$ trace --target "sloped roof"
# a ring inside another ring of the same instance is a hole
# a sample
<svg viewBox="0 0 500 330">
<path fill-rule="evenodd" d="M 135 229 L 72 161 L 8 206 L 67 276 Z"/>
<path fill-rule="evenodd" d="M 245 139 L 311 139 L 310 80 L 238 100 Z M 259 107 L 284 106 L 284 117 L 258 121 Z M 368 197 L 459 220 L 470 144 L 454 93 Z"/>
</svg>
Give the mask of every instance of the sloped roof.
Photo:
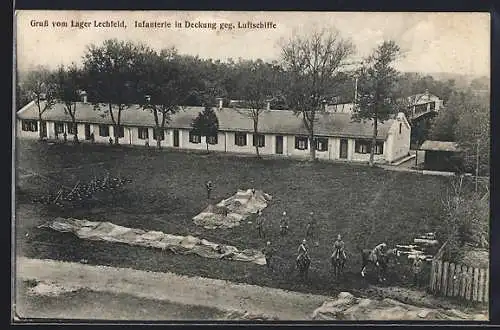
<svg viewBox="0 0 500 330">
<path fill-rule="evenodd" d="M 318 119 L 315 125 L 315 134 L 319 136 L 329 136 L 363 138 L 371 138 L 373 131 L 373 126 L 371 122 L 355 122 L 351 120 L 351 113 L 322 113 L 317 115 Z M 258 129 L 260 133 L 307 135 L 307 131 L 300 116 L 295 115 L 293 111 L 285 110 L 267 110 L 260 113 Z M 247 114 L 251 111 L 247 109 L 222 108 L 215 111 L 219 121 L 219 131 L 232 131 L 253 132 L 253 123 Z M 94 106 L 90 103 L 77 103 L 76 121 L 84 123 L 112 123 L 107 106 L 103 105 L 99 111 L 94 110 Z M 142 126 L 155 127 L 154 116 L 148 111 L 144 110 L 136 104 L 122 111 L 121 116 L 121 124 L 125 126 Z M 165 127 L 172 128 L 180 128 L 189 129 L 193 119 L 204 109 L 201 107 L 185 107 L 180 111 L 171 117 L 171 121 Z M 71 121 L 71 117 L 66 112 L 63 104 L 58 103 L 44 113 L 43 118 L 50 121 Z M 38 119 L 38 109 L 33 101 L 17 113 L 18 119 Z M 386 139 L 394 118 L 378 124 L 378 139 Z"/>
<path fill-rule="evenodd" d="M 434 151 L 443 151 L 456 152 L 460 151 L 457 142 L 439 141 L 426 140 L 421 146 L 420 148 L 421 150 Z"/>
</svg>

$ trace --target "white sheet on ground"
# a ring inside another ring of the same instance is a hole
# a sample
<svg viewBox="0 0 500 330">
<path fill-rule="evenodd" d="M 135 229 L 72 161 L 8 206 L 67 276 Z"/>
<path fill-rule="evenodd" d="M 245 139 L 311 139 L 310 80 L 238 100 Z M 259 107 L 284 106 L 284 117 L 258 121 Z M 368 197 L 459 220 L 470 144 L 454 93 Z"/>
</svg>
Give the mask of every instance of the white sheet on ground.
<svg viewBox="0 0 500 330">
<path fill-rule="evenodd" d="M 109 222 L 95 222 L 71 218 L 63 218 L 59 217 L 54 220 L 40 226 L 40 228 L 50 228 L 57 231 L 64 232 L 70 232 L 83 239 L 101 241 L 125 243 L 131 245 L 167 249 L 180 254 L 196 254 L 206 258 L 235 260 L 255 263 L 259 265 L 266 265 L 265 258 L 261 251 L 253 249 L 248 249 L 240 250 L 233 246 L 214 243 L 209 241 L 192 236 L 181 236 L 168 234 L 157 231 L 146 231 L 139 229 L 125 227 L 113 224 Z"/>
<path fill-rule="evenodd" d="M 236 194 L 224 200 L 215 205 L 210 205 L 197 215 L 193 219 L 196 224 L 207 229 L 224 228 L 231 228 L 239 225 L 241 221 L 245 219 L 251 214 L 262 210 L 267 207 L 268 203 L 273 197 L 260 190 L 255 190 L 249 189 L 247 190 L 238 190 Z"/>
</svg>

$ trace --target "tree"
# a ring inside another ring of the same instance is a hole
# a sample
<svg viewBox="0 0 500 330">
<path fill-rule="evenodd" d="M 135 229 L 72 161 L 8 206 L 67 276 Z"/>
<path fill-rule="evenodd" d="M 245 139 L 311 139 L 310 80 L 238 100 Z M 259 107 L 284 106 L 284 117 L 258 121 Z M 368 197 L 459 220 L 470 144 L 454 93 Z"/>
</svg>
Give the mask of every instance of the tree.
<svg viewBox="0 0 500 330">
<path fill-rule="evenodd" d="M 129 42 L 119 41 L 115 39 L 109 39 L 99 46 L 93 44 L 88 46 L 83 60 L 89 98 L 94 104 L 95 109 L 98 111 L 108 112 L 113 124 L 115 141 L 115 144 L 119 144 L 120 133 L 122 128 L 121 123 L 121 117 L 122 111 L 130 107 L 132 101 L 137 99 L 136 93 L 137 75 L 137 71 L 136 64 L 140 57 L 141 46 Z"/>
<path fill-rule="evenodd" d="M 354 52 L 354 46 L 350 41 L 342 39 L 336 31 L 325 29 L 313 32 L 310 36 L 299 36 L 293 37 L 282 46 L 282 60 L 286 78 L 286 86 L 283 90 L 288 106 L 293 109 L 296 115 L 301 116 L 304 125 L 308 132 L 309 140 L 310 160 L 316 161 L 315 125 L 318 112 L 324 111 L 323 101 L 334 93 L 335 89 L 342 81 L 339 69 L 343 66 L 343 62 Z"/>
<path fill-rule="evenodd" d="M 259 141 L 257 141 L 259 120 L 260 116 L 267 108 L 267 104 L 273 95 L 275 85 L 274 82 L 274 67 L 270 64 L 264 63 L 261 61 L 248 61 L 239 63 L 240 70 L 238 87 L 241 97 L 250 110 L 236 110 L 240 113 L 248 117 L 252 122 L 253 126 L 254 142 L 257 158 L 260 158 L 259 147 Z"/>
<path fill-rule="evenodd" d="M 57 69 L 55 80 L 55 96 L 57 100 L 64 104 L 64 111 L 71 117 L 73 130 L 75 132 L 73 141 L 78 142 L 77 127 L 76 118 L 77 102 L 79 101 L 81 84 L 81 72 L 74 63 L 66 68 L 63 64 Z"/>
<path fill-rule="evenodd" d="M 41 141 L 46 135 L 46 126 L 42 115 L 55 104 L 55 87 L 53 74 L 45 67 L 40 66 L 28 73 L 23 84 L 23 88 L 30 99 L 34 100 L 37 107 L 40 127 L 39 130 L 39 137 Z"/>
<path fill-rule="evenodd" d="M 198 135 L 206 137 L 206 142 L 207 154 L 209 151 L 209 137 L 217 137 L 219 125 L 218 119 L 214 110 L 212 106 L 207 105 L 202 112 L 200 112 L 198 116 L 193 120 L 192 125 L 192 132 Z"/>
<path fill-rule="evenodd" d="M 161 141 L 164 135 L 165 125 L 170 122 L 171 116 L 181 110 L 191 90 L 194 86 L 192 79 L 193 75 L 190 72 L 190 68 L 177 53 L 176 48 L 164 49 L 158 53 L 148 48 L 144 48 L 141 52 L 141 63 L 138 67 L 139 72 L 138 93 L 139 97 L 142 97 L 141 102 L 143 109 L 150 111 L 154 115 L 155 125 L 154 136 L 157 142 L 158 149 L 161 149 Z"/>
<path fill-rule="evenodd" d="M 458 142 L 459 147 L 464 153 L 464 164 L 466 169 L 475 172 L 476 168 L 480 175 L 489 175 L 490 163 L 490 114 L 489 97 L 485 95 L 480 95 L 474 94 L 471 90 L 460 94 L 461 101 L 455 110 L 457 118 L 453 131 L 454 135 L 454 141 Z"/>
<path fill-rule="evenodd" d="M 398 107 L 396 99 L 395 89 L 397 81 L 398 72 L 391 66 L 400 54 L 400 47 L 393 41 L 384 41 L 366 60 L 364 65 L 360 70 L 360 78 L 358 84 L 358 100 L 353 115 L 353 119 L 357 121 L 372 121 L 373 125 L 373 131 L 369 162 L 370 166 L 374 166 L 374 155 L 378 130 L 378 123 L 389 119 L 395 112 Z"/>
</svg>

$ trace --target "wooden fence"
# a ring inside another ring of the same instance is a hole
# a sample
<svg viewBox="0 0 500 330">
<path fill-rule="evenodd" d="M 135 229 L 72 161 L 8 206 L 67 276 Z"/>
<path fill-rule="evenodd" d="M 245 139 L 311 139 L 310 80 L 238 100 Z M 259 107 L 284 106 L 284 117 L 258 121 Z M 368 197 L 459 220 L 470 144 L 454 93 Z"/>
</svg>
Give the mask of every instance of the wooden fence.
<svg viewBox="0 0 500 330">
<path fill-rule="evenodd" d="M 489 269 L 477 268 L 442 261 L 435 258 L 432 263 L 430 278 L 430 289 L 435 294 L 452 297 L 459 297 L 468 301 L 485 302 L 489 302 Z"/>
</svg>

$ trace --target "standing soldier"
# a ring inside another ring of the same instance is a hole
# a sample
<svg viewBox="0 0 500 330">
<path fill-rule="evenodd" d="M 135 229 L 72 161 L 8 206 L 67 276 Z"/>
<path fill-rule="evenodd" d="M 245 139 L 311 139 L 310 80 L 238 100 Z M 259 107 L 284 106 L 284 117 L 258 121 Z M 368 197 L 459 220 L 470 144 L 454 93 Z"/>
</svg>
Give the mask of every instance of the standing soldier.
<svg viewBox="0 0 500 330">
<path fill-rule="evenodd" d="M 420 283 L 419 278 L 421 276 L 419 276 L 422 270 L 423 265 L 422 258 L 421 256 L 416 256 L 412 265 L 413 278 L 414 284 L 417 288 L 418 287 Z"/>
<path fill-rule="evenodd" d="M 260 209 L 257 213 L 257 219 L 256 217 L 257 226 L 259 237 L 260 238 L 264 237 L 263 236 L 263 228 L 264 220 L 266 220 L 262 217 L 262 213 Z"/>
<path fill-rule="evenodd" d="M 213 191 L 213 186 L 212 181 L 208 180 L 210 181 L 207 181 L 205 185 L 207 190 L 207 199 L 210 200 L 210 196 L 212 189 Z"/>
<path fill-rule="evenodd" d="M 68 142 L 67 141 L 67 134 L 65 130 L 63 136 L 64 143 Z"/>
<path fill-rule="evenodd" d="M 315 230 L 315 224 L 314 213 L 312 212 L 309 213 L 309 218 L 308 223 L 306 227 L 306 237 L 309 238 L 313 238 L 314 228 Z"/>
<path fill-rule="evenodd" d="M 112 145 L 113 145 L 113 140 L 111 136 L 109 139 L 109 144 Z"/>
<path fill-rule="evenodd" d="M 90 136 L 91 143 L 95 143 L 95 136 L 93 131 Z"/>
<path fill-rule="evenodd" d="M 268 269 L 271 269 L 272 267 L 271 263 L 271 259 L 273 255 L 273 250 L 271 246 L 271 242 L 269 241 L 267 241 L 266 245 L 262 251 L 263 255 L 264 254 L 266 261 L 266 265 Z"/>
<path fill-rule="evenodd" d="M 282 217 L 280 221 L 280 232 L 281 236 L 283 236 L 287 234 L 288 228 L 288 220 L 286 211 L 284 211 L 282 215 Z"/>
</svg>

